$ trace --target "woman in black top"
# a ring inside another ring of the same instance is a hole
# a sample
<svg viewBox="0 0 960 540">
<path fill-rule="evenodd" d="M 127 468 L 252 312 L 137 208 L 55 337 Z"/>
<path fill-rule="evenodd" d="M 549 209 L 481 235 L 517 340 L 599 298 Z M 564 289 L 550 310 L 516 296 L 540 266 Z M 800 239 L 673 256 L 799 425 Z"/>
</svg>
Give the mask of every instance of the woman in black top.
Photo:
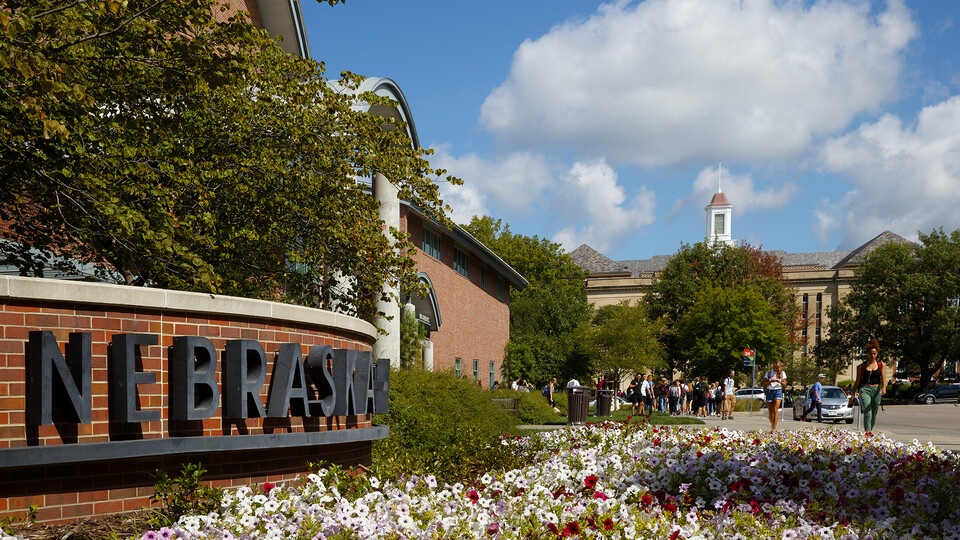
<svg viewBox="0 0 960 540">
<path fill-rule="evenodd" d="M 864 421 L 864 430 L 872 431 L 881 402 L 882 397 L 885 393 L 885 376 L 883 364 L 878 361 L 879 345 L 875 339 L 868 342 L 866 346 L 867 354 L 867 360 L 860 364 L 857 371 L 857 376 L 853 390 L 854 396 L 859 391 L 861 411 Z M 851 405 L 855 397 L 851 396 L 850 403 Z"/>
</svg>

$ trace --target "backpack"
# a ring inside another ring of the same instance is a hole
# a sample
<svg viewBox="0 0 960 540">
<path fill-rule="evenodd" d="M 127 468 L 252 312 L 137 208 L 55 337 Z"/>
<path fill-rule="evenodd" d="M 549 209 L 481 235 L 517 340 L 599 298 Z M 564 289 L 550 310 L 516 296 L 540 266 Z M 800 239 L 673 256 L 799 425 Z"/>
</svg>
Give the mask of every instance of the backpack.
<svg viewBox="0 0 960 540">
<path fill-rule="evenodd" d="M 547 385 L 545 385 L 542 390 L 542 395 L 545 397 L 549 398 L 549 384 Z"/>
</svg>

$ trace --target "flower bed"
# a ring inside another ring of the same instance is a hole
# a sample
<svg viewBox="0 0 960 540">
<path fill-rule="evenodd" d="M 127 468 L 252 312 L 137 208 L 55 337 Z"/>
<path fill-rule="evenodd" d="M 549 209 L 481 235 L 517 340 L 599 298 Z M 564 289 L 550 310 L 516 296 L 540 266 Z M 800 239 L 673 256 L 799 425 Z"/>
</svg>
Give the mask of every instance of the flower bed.
<svg viewBox="0 0 960 540">
<path fill-rule="evenodd" d="M 837 538 L 960 538 L 960 461 L 930 444 L 904 444 L 881 436 L 829 429 L 808 429 L 767 433 L 608 423 L 504 440 L 498 452 L 519 453 L 529 465 L 518 469 L 485 474 L 471 484 L 439 485 L 433 476 L 412 476 L 399 483 L 382 483 L 369 475 L 352 478 L 334 471 L 319 471 L 291 485 L 248 487 L 226 494 L 220 514 L 183 517 L 174 528 L 145 533 L 141 538 L 215 539 L 490 538 Z"/>
</svg>

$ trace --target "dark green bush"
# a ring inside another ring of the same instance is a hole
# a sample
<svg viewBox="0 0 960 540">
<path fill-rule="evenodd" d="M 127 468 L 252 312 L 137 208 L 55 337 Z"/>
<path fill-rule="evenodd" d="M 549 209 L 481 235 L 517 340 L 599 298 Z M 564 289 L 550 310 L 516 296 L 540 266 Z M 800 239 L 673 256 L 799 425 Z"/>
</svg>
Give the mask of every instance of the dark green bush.
<svg viewBox="0 0 960 540">
<path fill-rule="evenodd" d="M 499 390 L 493 393 L 495 398 L 519 398 L 520 402 L 518 423 L 528 425 L 540 425 L 556 421 L 559 415 L 553 409 L 545 397 L 539 392 L 526 392 L 510 390 Z M 560 404 L 561 396 L 559 392 L 555 392 L 555 399 L 558 407 L 562 411 L 566 409 L 566 395 L 562 396 L 564 406 L 561 409 Z"/>
<path fill-rule="evenodd" d="M 487 458 L 483 451 L 489 445 L 499 445 L 500 436 L 516 434 L 515 419 L 491 401 L 494 394 L 477 386 L 473 380 L 457 378 L 450 373 L 436 373 L 416 369 L 391 371 L 390 380 L 389 414 L 375 416 L 375 423 L 391 427 L 389 437 L 373 444 L 374 472 L 384 478 L 394 478 L 410 473 L 435 475 L 440 480 L 453 482 L 469 478 Z"/>
</svg>

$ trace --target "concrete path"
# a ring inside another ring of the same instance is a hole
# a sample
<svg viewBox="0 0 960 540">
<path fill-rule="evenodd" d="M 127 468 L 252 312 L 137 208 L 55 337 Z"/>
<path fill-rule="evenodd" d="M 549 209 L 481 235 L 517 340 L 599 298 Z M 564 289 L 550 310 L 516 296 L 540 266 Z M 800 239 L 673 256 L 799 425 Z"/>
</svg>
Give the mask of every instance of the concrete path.
<svg viewBox="0 0 960 540">
<path fill-rule="evenodd" d="M 898 441 L 909 442 L 916 439 L 922 442 L 930 442 L 941 449 L 953 452 L 960 452 L 960 409 L 948 404 L 922 405 L 917 404 L 907 405 L 886 405 L 878 417 L 874 432 L 883 434 Z M 722 420 L 714 415 L 703 419 L 706 428 L 718 426 L 736 430 L 751 431 L 755 430 L 770 431 L 770 425 L 766 410 L 756 410 L 752 412 L 736 412 L 732 420 Z M 829 423 L 819 424 L 815 422 L 805 423 L 792 420 L 792 409 L 783 409 L 783 416 L 778 423 L 778 430 L 814 429 L 818 428 L 847 430 L 853 431 L 857 430 L 857 419 L 850 425 L 842 422 L 837 424 Z M 518 426 L 530 429 L 558 429 L 566 426 L 561 425 L 551 426 Z M 596 417 L 590 416 L 587 421 L 596 421 Z"/>
</svg>

